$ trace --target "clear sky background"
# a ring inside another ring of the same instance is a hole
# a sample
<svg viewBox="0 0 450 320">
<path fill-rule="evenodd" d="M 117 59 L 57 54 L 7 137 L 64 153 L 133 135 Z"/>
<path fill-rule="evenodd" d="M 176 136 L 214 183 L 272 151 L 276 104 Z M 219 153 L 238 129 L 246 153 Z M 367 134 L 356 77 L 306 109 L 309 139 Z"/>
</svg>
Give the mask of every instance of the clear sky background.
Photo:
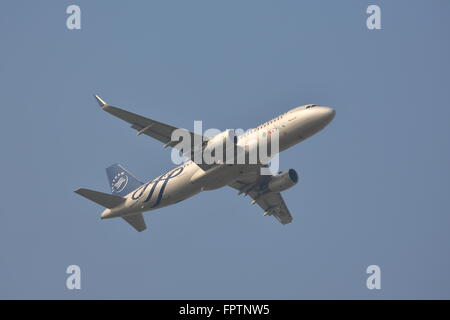
<svg viewBox="0 0 450 320">
<path fill-rule="evenodd" d="M 0 100 L 1 106 L 0 129 L 1 149 L 0 298 L 121 298 L 176 299 L 421 298 L 450 298 L 450 124 L 450 84 L 449 1 L 262 1 L 160 1 L 3 1 L 0 16 Z M 283 193 L 295 221 L 284 227 L 230 188 L 206 192 L 179 204 L 146 214 L 148 230 L 139 234 L 120 219 L 101 221 L 99 206 L 73 193 L 79 186 L 109 192 L 105 168 L 115 162 L 121 163 L 143 180 L 151 179 L 172 167 L 169 150 L 147 136 L 138 136 L 129 126 L 99 109 L 91 94 L 98 93 L 111 104 L 177 126 L 193 129 L 193 120 L 203 120 L 204 128 L 252 128 L 298 105 L 312 103 L 331 106 L 337 110 L 336 118 L 323 132 L 281 154 L 280 169 L 294 168 L 301 174 L 299 184 Z M 82 29 L 71 31 L 66 28 L 66 7 L 72 3 L 82 7 Z M 367 5 L 378 4 L 382 11 L 382 30 L 371 31 L 366 28 Z M 66 267 L 72 264 L 81 266 L 82 277 L 80 290 L 66 290 Z M 366 289 L 367 265 L 380 265 L 382 290 Z"/>
</svg>

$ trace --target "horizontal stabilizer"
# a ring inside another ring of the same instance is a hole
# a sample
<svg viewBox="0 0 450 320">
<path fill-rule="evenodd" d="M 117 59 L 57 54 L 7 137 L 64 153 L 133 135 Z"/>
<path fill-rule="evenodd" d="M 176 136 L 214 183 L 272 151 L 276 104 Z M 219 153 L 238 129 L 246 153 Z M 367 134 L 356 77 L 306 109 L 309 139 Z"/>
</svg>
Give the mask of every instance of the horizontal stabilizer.
<svg viewBox="0 0 450 320">
<path fill-rule="evenodd" d="M 88 189 L 80 188 L 74 192 L 104 207 L 111 209 L 123 203 L 126 199 L 121 197 L 108 194 Z"/>
<path fill-rule="evenodd" d="M 123 219 L 139 232 L 144 231 L 147 227 L 142 213 L 132 215 L 123 217 Z"/>
</svg>

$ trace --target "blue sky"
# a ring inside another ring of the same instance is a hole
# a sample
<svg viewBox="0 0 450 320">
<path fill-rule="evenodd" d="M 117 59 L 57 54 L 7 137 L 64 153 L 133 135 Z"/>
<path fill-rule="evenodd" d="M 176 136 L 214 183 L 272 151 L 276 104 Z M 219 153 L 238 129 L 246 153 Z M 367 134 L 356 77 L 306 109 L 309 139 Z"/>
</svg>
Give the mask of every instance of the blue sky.
<svg viewBox="0 0 450 320">
<path fill-rule="evenodd" d="M 0 238 L 0 298 L 63 298 L 209 299 L 392 298 L 450 298 L 450 209 L 448 193 L 450 189 L 450 116 L 448 16 L 450 5 L 448 1 L 194 1 L 4 1 L 1 12 L 0 91 L 2 116 L 0 120 L 2 183 Z M 106 166 L 119 162 L 143 180 L 150 179 L 172 167 L 169 150 L 145 136 L 138 136 L 125 124 L 100 110 L 91 94 L 98 93 L 111 104 L 171 124 L 192 129 L 194 120 L 202 120 L 204 128 L 251 128 L 301 104 L 313 103 L 331 106 L 337 110 L 336 118 L 323 132 L 281 154 L 281 169 L 295 168 L 300 174 L 299 184 L 283 194 L 294 217 L 293 224 L 283 226 L 228 188 L 204 193 L 171 207 L 145 214 L 149 231 L 137 233 L 121 220 L 100 221 L 101 208 L 71 192 L 81 186 L 107 192 Z M 371 31 L 366 28 L 367 5 L 379 4 L 382 14 L 382 30 Z M 82 30 L 66 29 L 66 7 L 72 3 L 81 6 Z M 66 290 L 67 265 L 81 266 L 82 290 Z M 381 290 L 366 289 L 366 267 L 373 264 L 381 266 Z"/>
</svg>

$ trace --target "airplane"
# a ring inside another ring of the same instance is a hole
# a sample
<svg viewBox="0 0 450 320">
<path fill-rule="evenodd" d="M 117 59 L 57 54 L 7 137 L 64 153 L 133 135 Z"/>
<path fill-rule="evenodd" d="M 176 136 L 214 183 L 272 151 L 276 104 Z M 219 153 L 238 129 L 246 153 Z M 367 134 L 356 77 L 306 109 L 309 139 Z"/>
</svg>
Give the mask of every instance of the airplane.
<svg viewBox="0 0 450 320">
<path fill-rule="evenodd" d="M 252 204 L 258 204 L 264 211 L 264 216 L 273 216 L 283 225 L 290 223 L 293 219 L 280 193 L 298 183 L 298 174 L 293 168 L 276 174 L 261 174 L 261 167 L 267 167 L 267 163 L 246 164 L 231 164 L 220 162 L 209 164 L 193 160 L 194 151 L 185 153 L 188 160 L 175 168 L 146 183 L 142 182 L 120 164 L 114 164 L 106 169 L 112 194 L 81 188 L 74 192 L 106 208 L 101 214 L 101 219 L 121 217 L 138 232 L 144 231 L 147 227 L 142 213 L 175 204 L 206 190 L 213 190 L 227 186 L 238 190 L 238 194 L 248 195 L 253 199 Z M 309 104 L 296 107 L 257 127 L 238 135 L 232 130 L 226 130 L 212 137 L 203 136 L 186 130 L 192 139 L 199 139 L 201 152 L 210 146 L 224 141 L 229 142 L 236 147 L 244 148 L 257 138 L 277 130 L 278 134 L 279 152 L 283 151 L 319 132 L 335 118 L 335 110 L 331 107 Z M 180 148 L 177 140 L 172 142 L 172 133 L 179 128 L 109 105 L 97 95 L 94 96 L 101 109 L 126 122 L 140 135 L 144 134 L 164 143 L 164 147 Z"/>
</svg>

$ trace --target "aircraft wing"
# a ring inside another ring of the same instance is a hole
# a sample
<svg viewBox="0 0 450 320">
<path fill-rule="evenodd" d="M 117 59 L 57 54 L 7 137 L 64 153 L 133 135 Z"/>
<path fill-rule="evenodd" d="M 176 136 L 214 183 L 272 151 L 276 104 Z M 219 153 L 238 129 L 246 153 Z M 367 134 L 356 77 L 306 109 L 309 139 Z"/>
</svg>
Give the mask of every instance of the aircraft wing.
<svg viewBox="0 0 450 320">
<path fill-rule="evenodd" d="M 122 109 L 120 108 L 108 105 L 105 101 L 96 95 L 94 96 L 102 109 L 120 119 L 129 123 L 133 129 L 137 130 L 137 135 L 144 134 L 164 143 L 164 147 L 175 147 L 180 141 L 171 141 L 172 132 L 180 128 L 178 128 L 149 118 L 147 118 L 139 115 Z M 183 128 L 191 135 L 191 142 L 198 141 L 205 141 L 209 138 L 198 135 Z M 198 140 L 194 140 L 195 136 Z"/>
<path fill-rule="evenodd" d="M 253 203 L 258 204 L 264 211 L 264 215 L 273 215 L 280 223 L 285 224 L 291 223 L 293 219 L 280 193 L 278 192 L 271 192 L 261 193 L 261 186 L 266 182 L 267 182 L 270 176 L 262 175 L 259 174 L 261 166 L 255 166 L 251 168 L 238 179 L 229 184 L 232 188 L 239 190 L 239 194 L 248 194 L 253 199 Z"/>
</svg>

